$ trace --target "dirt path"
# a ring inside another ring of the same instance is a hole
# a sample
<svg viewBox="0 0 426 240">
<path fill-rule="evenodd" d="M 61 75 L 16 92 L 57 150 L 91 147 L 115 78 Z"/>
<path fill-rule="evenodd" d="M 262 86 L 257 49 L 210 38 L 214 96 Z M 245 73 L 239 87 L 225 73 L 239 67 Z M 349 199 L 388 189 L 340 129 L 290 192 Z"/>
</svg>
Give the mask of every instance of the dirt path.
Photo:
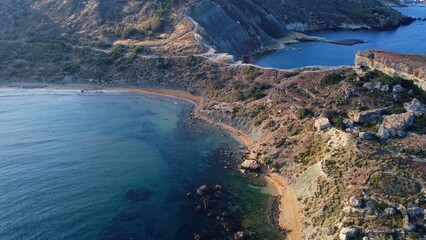
<svg viewBox="0 0 426 240">
<path fill-rule="evenodd" d="M 279 221 L 279 225 L 283 228 L 290 231 L 286 237 L 286 240 L 299 240 L 303 239 L 302 230 L 302 221 L 301 215 L 299 209 L 298 202 L 295 194 L 291 187 L 288 186 L 288 184 L 283 177 L 275 173 L 273 173 L 265 177 L 268 183 L 280 197 L 280 203 L 279 210 L 280 208 Z"/>
</svg>

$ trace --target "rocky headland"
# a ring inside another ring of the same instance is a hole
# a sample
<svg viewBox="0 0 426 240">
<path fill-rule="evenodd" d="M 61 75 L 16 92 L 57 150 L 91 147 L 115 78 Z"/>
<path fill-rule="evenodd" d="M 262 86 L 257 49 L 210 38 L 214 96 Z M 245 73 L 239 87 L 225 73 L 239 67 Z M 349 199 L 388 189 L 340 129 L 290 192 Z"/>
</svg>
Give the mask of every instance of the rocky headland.
<svg viewBox="0 0 426 240">
<path fill-rule="evenodd" d="M 412 55 L 406 56 L 376 51 L 358 54 L 356 68 L 348 67 L 319 68 L 309 67 L 287 71 L 234 63 L 231 58 L 214 52 L 230 53 L 238 58 L 277 43 L 294 31 L 348 28 L 390 29 L 413 21 L 376 1 L 323 0 L 319 1 L 212 1 L 208 0 L 180 1 L 49 1 L 7 0 L 0 7 L 0 83 L 4 86 L 48 86 L 52 84 L 84 84 L 96 89 L 121 88 L 186 98 L 197 104 L 195 115 L 232 133 L 249 147 L 249 153 L 240 163 L 251 175 L 262 173 L 280 196 L 280 211 L 278 223 L 293 239 L 417 239 L 426 236 L 425 217 L 426 149 L 426 94 L 418 82 L 424 80 L 424 71 L 425 57 Z M 236 240 L 245 234 L 235 232 Z"/>
<path fill-rule="evenodd" d="M 401 53 L 389 52 L 378 50 L 367 50 L 358 52 L 356 56 L 355 65 L 357 69 L 361 69 L 365 67 L 378 70 L 390 75 L 395 76 L 414 81 L 414 83 L 420 87 L 424 90 L 426 90 L 426 55 L 406 54 Z"/>
</svg>

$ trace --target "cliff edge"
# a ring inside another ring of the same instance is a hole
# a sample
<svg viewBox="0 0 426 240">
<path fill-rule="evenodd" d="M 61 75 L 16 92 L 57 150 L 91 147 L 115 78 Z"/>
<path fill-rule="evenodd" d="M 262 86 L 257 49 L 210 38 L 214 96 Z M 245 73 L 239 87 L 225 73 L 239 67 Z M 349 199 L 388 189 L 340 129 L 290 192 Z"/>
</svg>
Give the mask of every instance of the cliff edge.
<svg viewBox="0 0 426 240">
<path fill-rule="evenodd" d="M 361 70 L 366 67 L 384 72 L 384 73 L 395 76 L 414 81 L 414 83 L 420 87 L 424 90 L 426 90 L 426 54 L 421 55 L 409 54 L 398 53 L 392 52 L 387 52 L 379 50 L 367 50 L 363 51 L 359 51 L 356 56 L 355 65 L 358 70 Z"/>
</svg>

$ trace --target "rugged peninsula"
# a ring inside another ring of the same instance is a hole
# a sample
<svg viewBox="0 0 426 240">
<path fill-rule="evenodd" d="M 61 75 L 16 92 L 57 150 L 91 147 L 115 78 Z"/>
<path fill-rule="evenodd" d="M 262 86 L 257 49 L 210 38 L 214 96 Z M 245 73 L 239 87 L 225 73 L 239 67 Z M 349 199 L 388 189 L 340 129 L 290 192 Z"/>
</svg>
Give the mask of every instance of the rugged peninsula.
<svg viewBox="0 0 426 240">
<path fill-rule="evenodd" d="M 245 160 L 250 160 L 248 169 L 261 171 L 282 197 L 278 223 L 289 235 L 291 239 L 360 239 L 364 237 L 379 239 L 416 239 L 426 235 L 425 219 L 426 143 L 426 94 L 419 81 L 425 81 L 424 74 L 417 74 L 415 68 L 424 68 L 426 62 L 424 56 L 406 56 L 376 51 L 357 54 L 356 68 L 348 67 L 323 68 L 309 67 L 289 71 L 261 68 L 232 61 L 275 44 L 277 40 L 294 31 L 346 28 L 390 29 L 413 21 L 376 1 L 337 0 L 305 1 L 194 1 L 56 1 L 7 1 L 0 8 L 0 80 L 3 86 L 21 85 L 25 83 L 88 84 L 97 88 L 148 88 L 181 90 L 197 96 L 180 95 L 196 102 L 198 115 L 231 131 L 238 137 L 243 138 L 250 151 Z M 296 220 L 290 223 L 284 205 L 291 206 Z M 161 94 L 169 94 L 163 90 L 154 90 Z"/>
</svg>

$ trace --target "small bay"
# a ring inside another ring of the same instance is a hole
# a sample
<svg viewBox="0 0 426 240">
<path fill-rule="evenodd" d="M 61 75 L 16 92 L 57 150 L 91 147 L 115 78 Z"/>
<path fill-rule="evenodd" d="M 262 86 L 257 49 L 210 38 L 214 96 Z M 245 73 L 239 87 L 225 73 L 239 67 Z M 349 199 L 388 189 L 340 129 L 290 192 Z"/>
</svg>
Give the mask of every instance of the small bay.
<svg viewBox="0 0 426 240">
<path fill-rule="evenodd" d="M 257 232 L 261 236 L 273 238 L 280 235 L 267 224 L 265 210 L 268 197 L 257 188 L 250 187 L 246 178 L 236 170 L 236 160 L 240 158 L 238 152 L 240 145 L 229 135 L 202 122 L 189 120 L 189 113 L 193 106 L 187 102 L 159 96 L 110 91 L 82 93 L 70 90 L 2 89 L 0 95 L 0 237 L 5 240 L 26 239 L 194 239 L 194 233 L 205 233 L 212 238 L 223 239 L 238 230 L 247 229 Z M 207 218 L 207 210 L 196 214 L 195 209 L 200 203 L 195 191 L 202 184 L 210 186 L 220 184 L 224 189 L 225 196 L 212 211 L 212 216 Z M 248 216 L 254 214 L 258 216 L 247 222 Z M 223 218 L 222 211 L 227 211 L 230 215 Z M 187 192 L 192 194 L 191 199 L 186 196 Z"/>
<path fill-rule="evenodd" d="M 263 67 L 270 67 L 282 69 L 289 69 L 308 66 L 328 66 L 353 65 L 356 52 L 360 50 L 371 49 L 379 49 L 407 53 L 426 54 L 426 21 L 416 21 L 407 26 L 402 26 L 395 30 L 389 31 L 376 31 L 370 30 L 348 31 L 335 31 L 309 32 L 308 35 L 323 37 L 331 40 L 354 39 L 360 39 L 366 41 L 366 43 L 351 46 L 317 42 L 306 42 L 290 44 L 285 48 L 256 57 L 253 63 Z M 418 18 L 426 19 L 426 6 L 415 5 L 394 8 L 407 16 Z"/>
</svg>

